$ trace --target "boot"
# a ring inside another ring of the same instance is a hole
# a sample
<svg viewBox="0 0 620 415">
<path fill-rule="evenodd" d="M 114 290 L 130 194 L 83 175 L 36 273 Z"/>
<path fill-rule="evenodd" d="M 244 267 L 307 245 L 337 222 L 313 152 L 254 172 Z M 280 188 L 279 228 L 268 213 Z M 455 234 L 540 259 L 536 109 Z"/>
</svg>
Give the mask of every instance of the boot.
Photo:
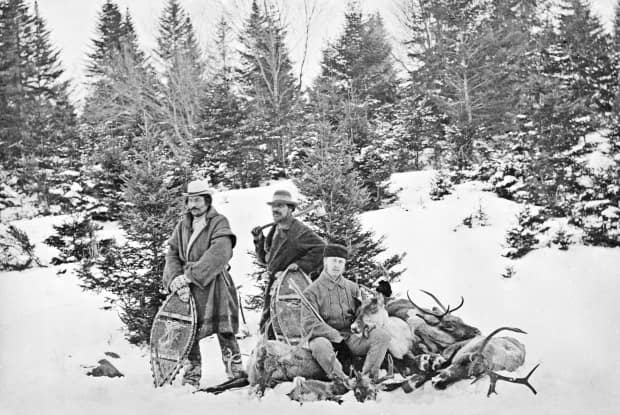
<svg viewBox="0 0 620 415">
<path fill-rule="evenodd" d="M 192 359 L 192 360 L 188 359 L 185 363 L 184 368 L 184 372 L 182 380 L 182 385 L 188 384 L 192 386 L 197 388 L 200 386 L 201 370 L 201 361 Z"/>
<path fill-rule="evenodd" d="M 246 371 L 244 371 L 239 347 L 234 334 L 230 333 L 222 334 L 218 334 L 218 339 L 222 354 L 222 360 L 224 364 L 226 374 L 229 380 L 247 377 Z"/>
</svg>

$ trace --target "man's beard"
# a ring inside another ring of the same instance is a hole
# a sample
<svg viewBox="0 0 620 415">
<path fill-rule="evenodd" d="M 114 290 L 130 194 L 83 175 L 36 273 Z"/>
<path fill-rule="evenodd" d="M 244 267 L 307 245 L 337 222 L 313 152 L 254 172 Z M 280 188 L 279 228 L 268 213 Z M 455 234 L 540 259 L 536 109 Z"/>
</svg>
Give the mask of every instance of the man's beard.
<svg viewBox="0 0 620 415">
<path fill-rule="evenodd" d="M 200 217 L 204 215 L 207 211 L 208 209 L 201 211 L 198 209 L 190 209 L 190 213 L 193 217 L 194 218 Z M 201 212 L 202 213 L 197 213 L 197 212 Z"/>
</svg>

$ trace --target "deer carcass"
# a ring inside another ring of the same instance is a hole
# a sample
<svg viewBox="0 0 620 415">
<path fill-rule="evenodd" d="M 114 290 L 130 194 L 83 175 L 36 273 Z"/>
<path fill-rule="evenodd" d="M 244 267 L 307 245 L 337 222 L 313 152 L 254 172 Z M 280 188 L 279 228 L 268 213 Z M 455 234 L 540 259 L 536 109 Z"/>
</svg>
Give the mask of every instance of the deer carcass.
<svg viewBox="0 0 620 415">
<path fill-rule="evenodd" d="M 408 299 L 399 299 L 389 302 L 386 306 L 389 315 L 401 318 L 406 321 L 414 335 L 422 341 L 418 345 L 421 353 L 440 353 L 448 346 L 460 341 L 470 339 L 480 334 L 478 329 L 463 322 L 463 320 L 452 313 L 463 307 L 464 301 L 461 296 L 461 304 L 452 310 L 449 305 L 447 308 L 432 294 L 426 291 L 420 290 L 433 298 L 441 308 L 434 307 L 431 311 L 416 305 L 411 299 L 408 292 L 407 295 Z"/>
<path fill-rule="evenodd" d="M 486 337 L 479 336 L 471 340 L 455 344 L 444 351 L 444 357 L 448 357 L 449 365 L 440 371 L 432 380 L 433 386 L 438 389 L 444 389 L 451 384 L 461 380 L 472 378 L 476 380 L 488 374 L 491 380 L 488 395 L 495 393 L 495 386 L 498 379 L 514 383 L 520 383 L 525 385 L 536 394 L 535 390 L 529 383 L 529 378 L 538 365 L 531 370 L 528 375 L 522 378 L 506 377 L 495 372 L 498 371 L 514 371 L 524 364 L 525 356 L 525 346 L 517 340 L 511 337 L 493 337 L 499 332 L 505 330 L 521 333 L 526 333 L 518 328 L 503 327 L 494 331 Z"/>
<path fill-rule="evenodd" d="M 405 321 L 397 317 L 390 317 L 385 307 L 383 295 L 377 295 L 363 301 L 358 308 L 355 319 L 351 327 L 352 333 L 361 334 L 367 337 L 369 332 L 377 327 L 384 328 L 390 333 L 391 339 L 387 350 L 397 359 L 402 359 L 406 356 L 413 357 L 411 350 L 416 339 L 409 326 Z"/>
</svg>

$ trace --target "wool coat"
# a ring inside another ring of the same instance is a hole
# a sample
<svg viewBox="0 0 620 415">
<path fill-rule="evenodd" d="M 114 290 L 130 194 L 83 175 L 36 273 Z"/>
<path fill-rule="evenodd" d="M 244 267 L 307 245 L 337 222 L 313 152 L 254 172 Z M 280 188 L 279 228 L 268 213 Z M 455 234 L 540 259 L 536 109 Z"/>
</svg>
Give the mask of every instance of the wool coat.
<svg viewBox="0 0 620 415">
<path fill-rule="evenodd" d="M 228 263 L 232 256 L 232 251 L 236 243 L 236 236 L 232 233 L 227 218 L 219 213 L 211 206 L 206 214 L 206 225 L 192 242 L 188 253 L 188 248 L 193 231 L 192 226 L 192 215 L 188 214 L 177 224 L 171 237 L 168 241 L 168 248 L 163 276 L 163 284 L 168 289 L 173 279 L 180 275 L 185 275 L 190 281 L 190 290 L 196 301 L 198 328 L 197 338 L 203 338 L 215 333 L 237 333 L 239 324 L 239 307 L 237 291 L 230 275 Z"/>
<path fill-rule="evenodd" d="M 362 297 L 361 291 L 358 284 L 341 276 L 334 278 L 323 271 L 318 279 L 313 282 L 304 290 L 303 294 L 308 301 L 302 305 L 302 323 L 304 331 L 308 336 L 309 341 L 319 337 L 324 337 L 334 344 L 347 339 L 351 333 L 350 328 L 355 318 L 358 305 Z M 315 311 L 320 315 L 324 322 L 320 321 L 315 315 Z"/>
<path fill-rule="evenodd" d="M 313 231 L 307 226 L 297 219 L 292 219 L 290 227 L 286 233 L 285 237 L 276 237 L 277 225 L 272 226 L 266 237 L 255 241 L 255 250 L 258 258 L 262 263 L 266 265 L 268 272 L 272 275 L 285 270 L 290 264 L 295 263 L 307 274 L 311 275 L 318 272 L 322 265 L 323 251 L 325 244 L 323 240 Z"/>
</svg>

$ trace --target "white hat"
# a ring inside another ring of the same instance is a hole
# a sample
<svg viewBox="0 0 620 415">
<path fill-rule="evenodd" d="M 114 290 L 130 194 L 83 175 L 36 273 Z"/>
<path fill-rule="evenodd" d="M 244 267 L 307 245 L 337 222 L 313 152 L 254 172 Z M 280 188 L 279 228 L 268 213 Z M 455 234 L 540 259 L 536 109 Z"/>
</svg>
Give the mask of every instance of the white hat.
<svg viewBox="0 0 620 415">
<path fill-rule="evenodd" d="M 209 185 L 209 182 L 206 180 L 196 180 L 188 183 L 187 188 L 187 192 L 183 196 L 190 196 L 209 195 L 213 195 L 214 191 Z"/>
</svg>

